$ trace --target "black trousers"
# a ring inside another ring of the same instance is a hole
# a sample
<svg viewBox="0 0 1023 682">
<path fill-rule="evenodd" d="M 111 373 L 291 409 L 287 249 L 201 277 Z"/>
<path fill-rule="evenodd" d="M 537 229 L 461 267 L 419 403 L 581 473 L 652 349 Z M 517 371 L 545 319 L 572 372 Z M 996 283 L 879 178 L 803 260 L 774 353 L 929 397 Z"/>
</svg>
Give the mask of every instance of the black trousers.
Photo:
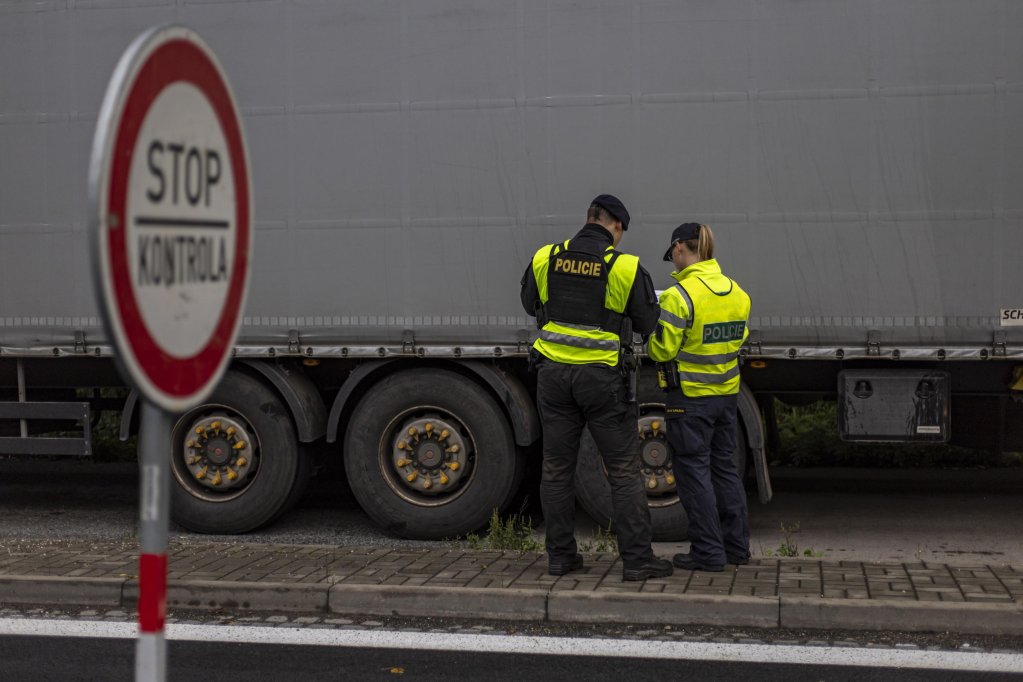
<svg viewBox="0 0 1023 682">
<path fill-rule="evenodd" d="M 736 444 L 737 418 L 737 395 L 687 398 L 680 392 L 671 396 L 667 402 L 667 434 L 677 480 L 678 492 L 689 519 L 690 555 L 703 564 L 720 565 L 726 563 L 726 554 L 743 558 L 749 555 L 749 533 L 747 501 L 743 485 L 732 459 Z"/>
<path fill-rule="evenodd" d="M 636 417 L 633 404 L 624 401 L 625 388 L 619 370 L 603 365 L 568 365 L 545 360 L 539 364 L 537 396 L 543 431 L 543 464 L 540 496 L 546 524 L 546 548 L 550 558 L 558 560 L 573 557 L 577 550 L 574 519 L 575 503 L 574 479 L 583 426 L 588 425 L 606 467 L 612 494 L 614 526 L 623 563 L 627 565 L 644 562 L 652 558 L 650 515 L 640 470 Z"/>
</svg>

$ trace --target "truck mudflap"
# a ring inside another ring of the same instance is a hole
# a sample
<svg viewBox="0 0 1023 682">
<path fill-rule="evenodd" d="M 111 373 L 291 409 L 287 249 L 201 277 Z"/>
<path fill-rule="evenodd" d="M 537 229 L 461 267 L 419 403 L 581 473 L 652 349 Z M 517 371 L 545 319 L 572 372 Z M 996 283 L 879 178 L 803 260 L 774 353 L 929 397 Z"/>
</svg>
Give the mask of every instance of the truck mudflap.
<svg viewBox="0 0 1023 682">
<path fill-rule="evenodd" d="M 759 501 L 766 504 L 771 501 L 773 494 L 766 458 L 764 424 L 757 401 L 753 393 L 746 384 L 742 384 L 738 398 L 738 411 L 747 438 L 748 456 L 752 459 L 755 469 Z"/>
</svg>

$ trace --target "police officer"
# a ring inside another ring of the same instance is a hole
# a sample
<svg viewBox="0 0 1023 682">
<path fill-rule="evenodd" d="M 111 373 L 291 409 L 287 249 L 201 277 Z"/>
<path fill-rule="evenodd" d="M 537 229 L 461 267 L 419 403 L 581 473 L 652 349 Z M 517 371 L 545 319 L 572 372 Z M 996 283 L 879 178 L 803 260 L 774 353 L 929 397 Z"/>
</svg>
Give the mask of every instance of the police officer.
<svg viewBox="0 0 1023 682">
<path fill-rule="evenodd" d="M 673 566 L 689 570 L 722 571 L 725 564 L 747 564 L 750 558 L 747 503 L 743 485 L 732 459 L 737 437 L 737 395 L 740 389 L 739 350 L 747 336 L 750 298 L 735 281 L 724 276 L 714 256 L 714 238 L 709 226 L 687 222 L 674 229 L 664 260 L 673 262 L 677 270 L 671 275 L 678 282 L 660 295 L 660 325 L 649 341 L 648 352 L 653 360 L 667 364 L 661 375 L 669 377 L 666 400 L 667 435 L 677 478 L 677 490 L 689 518 L 690 552 L 673 556 Z"/>
<path fill-rule="evenodd" d="M 536 317 L 540 333 L 531 353 L 537 369 L 537 399 L 543 426 L 543 466 L 540 496 L 546 523 L 546 545 L 549 574 L 559 576 L 584 567 L 574 534 L 574 478 L 582 428 L 588 424 L 606 467 L 612 493 L 614 525 L 623 566 L 623 580 L 640 580 L 672 574 L 671 562 L 655 558 L 651 546 L 651 522 L 640 471 L 635 408 L 623 377 L 623 337 L 630 353 L 633 330 L 646 336 L 656 328 L 659 312 L 650 276 L 639 264 L 638 258 L 615 250 L 631 219 L 620 199 L 603 193 L 593 200 L 587 212 L 587 224 L 572 238 L 562 243 L 546 245 L 537 250 L 522 279 L 521 298 L 525 310 Z"/>
</svg>

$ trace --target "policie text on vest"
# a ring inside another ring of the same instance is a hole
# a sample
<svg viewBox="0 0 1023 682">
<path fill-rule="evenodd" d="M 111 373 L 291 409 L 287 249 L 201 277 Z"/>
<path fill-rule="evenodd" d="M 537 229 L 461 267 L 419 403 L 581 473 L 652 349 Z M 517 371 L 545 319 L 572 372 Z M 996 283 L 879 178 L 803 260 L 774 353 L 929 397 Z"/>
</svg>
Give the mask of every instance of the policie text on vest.
<svg viewBox="0 0 1023 682">
<path fill-rule="evenodd" d="M 598 262 L 589 262 L 563 258 L 555 258 L 554 265 L 555 272 L 560 272 L 591 277 L 601 277 L 603 264 Z"/>
</svg>

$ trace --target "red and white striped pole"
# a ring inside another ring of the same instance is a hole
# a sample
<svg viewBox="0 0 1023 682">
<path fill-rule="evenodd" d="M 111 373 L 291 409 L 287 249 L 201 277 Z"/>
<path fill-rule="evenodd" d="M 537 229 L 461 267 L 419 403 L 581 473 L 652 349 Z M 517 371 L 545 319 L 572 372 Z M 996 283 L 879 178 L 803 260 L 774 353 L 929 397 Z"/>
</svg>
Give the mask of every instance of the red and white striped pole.
<svg viewBox="0 0 1023 682">
<path fill-rule="evenodd" d="M 137 682 L 164 682 L 166 678 L 166 644 L 164 632 L 166 613 L 167 555 L 169 521 L 170 467 L 170 438 L 172 415 L 147 401 L 143 401 L 139 442 L 140 477 L 139 574 L 139 596 L 138 609 L 139 629 L 136 650 L 136 671 L 135 678 Z"/>
</svg>

